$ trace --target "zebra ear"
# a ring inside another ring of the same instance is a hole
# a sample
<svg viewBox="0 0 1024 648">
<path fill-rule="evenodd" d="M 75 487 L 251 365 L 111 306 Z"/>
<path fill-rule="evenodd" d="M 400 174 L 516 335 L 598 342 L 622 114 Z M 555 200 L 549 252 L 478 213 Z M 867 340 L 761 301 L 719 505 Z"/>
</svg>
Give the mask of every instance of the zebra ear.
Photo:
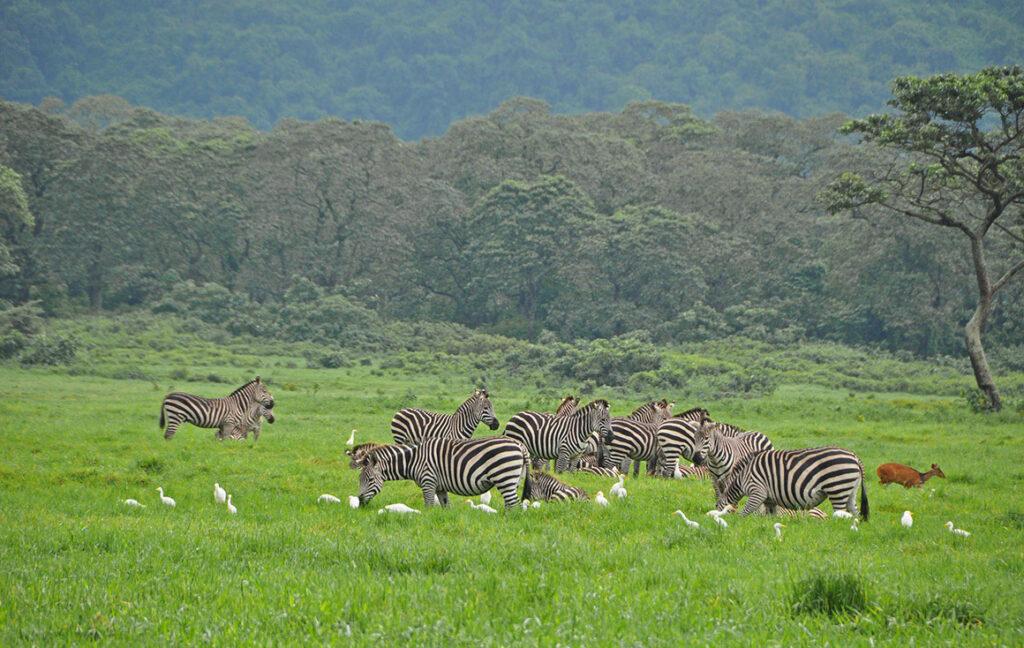
<svg viewBox="0 0 1024 648">
<path fill-rule="evenodd" d="M 257 375 L 254 380 L 254 382 L 259 383 L 261 382 L 261 377 Z"/>
</svg>

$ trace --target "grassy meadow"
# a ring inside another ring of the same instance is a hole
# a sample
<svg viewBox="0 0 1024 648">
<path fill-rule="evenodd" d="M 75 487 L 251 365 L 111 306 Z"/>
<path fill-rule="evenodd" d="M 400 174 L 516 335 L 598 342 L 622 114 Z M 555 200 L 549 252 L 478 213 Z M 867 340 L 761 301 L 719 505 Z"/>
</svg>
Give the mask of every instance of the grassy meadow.
<svg viewBox="0 0 1024 648">
<path fill-rule="evenodd" d="M 340 369 L 307 369 L 295 349 L 198 345 L 192 350 L 133 344 L 129 333 L 89 344 L 81 367 L 29 368 L 0 363 L 0 645 L 243 643 L 395 645 L 659 645 L 696 644 L 855 645 L 880 644 L 1011 645 L 1024 643 L 1024 417 L 1011 407 L 999 415 L 972 414 L 960 396 L 852 391 L 805 380 L 818 369 L 792 375 L 768 397 L 694 401 L 685 394 L 664 393 L 681 409 L 702 404 L 717 419 L 764 431 L 782 448 L 836 443 L 857 452 L 867 466 L 871 517 L 855 534 L 844 521 L 785 520 L 784 539 L 775 541 L 770 519 L 729 517 L 729 529 L 717 529 L 703 513 L 714 505 L 709 482 L 627 479 L 628 498 L 603 509 L 590 502 L 545 505 L 538 510 L 484 515 L 454 497 L 452 508 L 415 516 L 377 515 L 379 506 L 399 501 L 422 509 L 421 493 L 412 483 L 388 483 L 367 510 L 316 504 L 318 494 L 355 495 L 359 478 L 343 458 L 344 441 L 353 427 L 359 440 L 387 440 L 390 415 L 404 404 L 452 411 L 474 388 L 473 366 L 382 369 L 382 358 Z M 172 389 L 222 396 L 256 372 L 271 380 L 278 422 L 265 427 L 259 442 L 215 442 L 212 431 L 185 426 L 167 443 L 157 425 L 161 396 Z M 488 385 L 501 423 L 521 409 L 552 409 L 563 389 L 491 373 Z M 915 490 L 878 486 L 873 469 L 888 460 L 924 467 L 938 462 L 948 476 Z M 617 416 L 627 414 L 640 397 L 597 389 L 592 396 L 608 397 Z M 215 480 L 232 493 L 239 512 L 233 517 L 211 499 Z M 570 474 L 568 482 L 606 493 L 613 479 Z M 935 369 L 934 381 L 970 384 L 951 369 Z M 671 513 L 678 508 L 703 525 L 693 532 Z M 947 519 L 974 534 L 964 540 L 944 530 Z M 175 510 L 159 505 L 157 486 L 178 501 Z M 903 510 L 914 511 L 914 529 L 899 527 Z M 122 505 L 129 496 L 148 505 L 142 510 Z"/>
</svg>

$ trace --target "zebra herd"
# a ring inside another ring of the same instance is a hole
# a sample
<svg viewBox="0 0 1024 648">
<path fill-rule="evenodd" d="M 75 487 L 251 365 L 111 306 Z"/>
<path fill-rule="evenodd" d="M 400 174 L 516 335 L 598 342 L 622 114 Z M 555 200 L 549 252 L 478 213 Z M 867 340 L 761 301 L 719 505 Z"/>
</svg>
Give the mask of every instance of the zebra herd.
<svg viewBox="0 0 1024 648">
<path fill-rule="evenodd" d="M 477 389 L 451 415 L 417 408 L 402 408 L 390 421 L 394 444 L 365 443 L 347 450 L 351 468 L 360 470 L 358 503 L 365 505 L 380 492 L 385 481 L 412 480 L 421 488 L 425 506 L 448 506 L 450 493 L 462 496 L 480 495 L 496 487 L 508 509 L 520 506 L 520 485 L 524 499 L 545 500 L 588 499 L 584 491 L 566 484 L 546 470 L 553 459 L 555 473 L 579 471 L 614 476 L 628 472 L 631 461 L 637 476 L 643 461 L 651 477 L 683 478 L 689 476 L 711 479 L 717 509 L 735 508 L 744 497 L 748 498 L 741 514 L 796 514 L 802 512 L 824 518 L 817 506 L 828 498 L 834 510 L 858 515 L 857 489 L 860 493 L 859 511 L 865 521 L 869 517 L 863 466 L 856 454 L 834 446 L 780 451 L 766 435 L 712 420 L 706 409 L 697 407 L 673 415 L 674 404 L 664 399 L 643 404 L 626 417 L 611 417 L 608 400 L 596 399 L 584 405 L 574 395 L 563 398 L 554 412 L 521 411 L 509 419 L 501 436 L 472 437 L 481 421 L 493 431 L 500 427 L 487 389 Z M 160 422 L 169 440 L 182 422 L 217 429 L 217 438 L 243 438 L 252 430 L 257 437 L 262 417 L 273 423 L 274 399 L 259 376 L 223 399 L 207 399 L 183 393 L 171 393 L 163 400 Z M 694 466 L 680 466 L 680 457 L 693 462 Z"/>
</svg>

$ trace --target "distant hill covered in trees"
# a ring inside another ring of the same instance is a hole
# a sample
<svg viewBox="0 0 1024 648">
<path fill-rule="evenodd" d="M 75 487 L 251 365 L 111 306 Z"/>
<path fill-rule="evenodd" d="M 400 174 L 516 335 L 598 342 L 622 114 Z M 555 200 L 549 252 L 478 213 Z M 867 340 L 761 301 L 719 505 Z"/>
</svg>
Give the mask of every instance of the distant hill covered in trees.
<svg viewBox="0 0 1024 648">
<path fill-rule="evenodd" d="M 754 3 L 722 0 L 675 2 L 666 0 L 533 2 L 336 2 L 304 0 L 198 2 L 170 0 L 158 3 L 13 1 L 0 3 L 0 98 L 34 104 L 51 95 L 69 104 L 87 95 L 112 94 L 164 112 L 199 117 L 239 115 L 266 129 L 284 117 L 315 119 L 327 116 L 381 120 L 406 139 L 440 134 L 461 117 L 489 112 L 511 95 L 541 97 L 557 112 L 619 110 L 630 101 L 653 99 L 686 103 L 706 118 L 721 110 L 750 108 L 771 109 L 802 117 L 837 111 L 857 115 L 883 108 L 890 80 L 898 75 L 967 70 L 1024 60 L 1024 4 L 1018 0 L 945 2 L 772 0 Z"/>
</svg>

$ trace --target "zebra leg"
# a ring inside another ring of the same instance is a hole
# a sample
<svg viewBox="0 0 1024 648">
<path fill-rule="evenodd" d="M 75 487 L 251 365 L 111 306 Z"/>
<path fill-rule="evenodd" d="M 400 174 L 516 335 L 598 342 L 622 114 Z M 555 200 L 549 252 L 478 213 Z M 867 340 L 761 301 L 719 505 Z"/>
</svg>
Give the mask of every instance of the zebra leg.
<svg viewBox="0 0 1024 648">
<path fill-rule="evenodd" d="M 555 471 L 560 473 L 568 470 L 571 464 L 571 460 L 572 458 L 568 446 L 563 446 L 559 451 L 555 464 Z"/>
<path fill-rule="evenodd" d="M 179 421 L 170 421 L 167 425 L 164 432 L 164 436 L 165 440 L 170 440 L 174 435 L 180 423 Z"/>
<path fill-rule="evenodd" d="M 423 495 L 425 508 L 429 508 L 436 505 L 436 499 L 438 496 L 433 482 L 421 484 Z"/>
<path fill-rule="evenodd" d="M 442 491 L 436 493 L 438 500 L 443 508 L 448 508 L 449 504 L 449 498 L 447 492 Z"/>
<path fill-rule="evenodd" d="M 513 481 L 504 481 L 496 486 L 503 499 L 506 509 L 519 508 L 518 486 L 519 480 Z"/>
<path fill-rule="evenodd" d="M 761 488 L 756 488 L 750 492 L 745 506 L 740 515 L 746 516 L 757 512 L 764 504 L 768 494 Z"/>
<path fill-rule="evenodd" d="M 633 474 L 634 478 L 638 477 L 640 470 L 641 461 L 638 459 L 633 459 Z M 626 472 L 628 473 L 628 463 Z"/>
</svg>

